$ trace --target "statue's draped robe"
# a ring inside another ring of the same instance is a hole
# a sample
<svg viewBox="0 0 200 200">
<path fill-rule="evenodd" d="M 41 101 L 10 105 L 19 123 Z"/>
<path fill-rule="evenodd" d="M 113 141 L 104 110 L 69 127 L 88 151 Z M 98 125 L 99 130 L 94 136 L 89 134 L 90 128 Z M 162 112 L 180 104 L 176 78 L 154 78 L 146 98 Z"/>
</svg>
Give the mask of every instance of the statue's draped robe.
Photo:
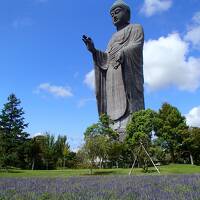
<svg viewBox="0 0 200 200">
<path fill-rule="evenodd" d="M 123 117 L 141 109 L 144 109 L 144 104 L 143 85 L 144 81 L 143 76 L 143 53 L 144 35 L 143 30 L 141 26 L 137 24 L 130 24 L 123 29 L 115 33 L 112 37 L 108 45 L 106 52 L 102 52 L 98 50 L 96 52 L 93 56 L 95 67 L 95 74 L 96 94 L 98 109 L 99 114 L 105 113 L 110 116 L 111 120 L 117 120 Z M 120 58 L 120 64 L 117 60 Z"/>
</svg>

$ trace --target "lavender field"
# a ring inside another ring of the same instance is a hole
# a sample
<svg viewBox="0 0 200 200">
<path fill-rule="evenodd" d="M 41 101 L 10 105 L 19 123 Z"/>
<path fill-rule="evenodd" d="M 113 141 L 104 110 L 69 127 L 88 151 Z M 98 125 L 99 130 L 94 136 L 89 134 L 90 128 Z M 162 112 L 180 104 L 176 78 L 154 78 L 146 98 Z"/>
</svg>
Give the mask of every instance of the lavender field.
<svg viewBox="0 0 200 200">
<path fill-rule="evenodd" d="M 111 200 L 117 199 L 130 200 L 138 199 L 147 200 L 185 200 L 200 200 L 200 174 L 196 175 L 179 175 L 157 176 L 103 176 L 73 177 L 64 179 L 60 178 L 0 178 L 0 200 L 45 200 L 49 199 L 56 200 Z"/>
</svg>

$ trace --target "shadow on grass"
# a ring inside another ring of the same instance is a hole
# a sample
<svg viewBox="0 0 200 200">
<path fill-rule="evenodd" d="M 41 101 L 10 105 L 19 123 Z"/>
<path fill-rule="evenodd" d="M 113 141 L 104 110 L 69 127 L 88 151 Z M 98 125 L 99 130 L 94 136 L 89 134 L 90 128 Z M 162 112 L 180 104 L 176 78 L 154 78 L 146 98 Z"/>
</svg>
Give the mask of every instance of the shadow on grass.
<svg viewBox="0 0 200 200">
<path fill-rule="evenodd" d="M 89 172 L 81 175 L 83 176 L 101 176 L 112 175 L 117 174 L 117 172 L 113 170 L 99 171 L 92 170 L 92 174 L 91 175 L 91 171 L 87 171 Z"/>
<path fill-rule="evenodd" d="M 23 173 L 23 171 L 10 170 L 8 170 L 8 173 Z"/>
<path fill-rule="evenodd" d="M 150 169 L 145 173 L 158 173 L 156 169 Z"/>
<path fill-rule="evenodd" d="M 16 174 L 23 173 L 23 171 L 16 170 L 12 170 L 10 169 L 6 170 L 2 169 L 1 171 L 0 169 L 0 173 L 7 173 L 8 174 L 10 173 L 13 174 L 11 173 Z"/>
<path fill-rule="evenodd" d="M 116 172 L 112 170 L 108 170 L 110 171 L 95 171 L 94 170 L 93 175 L 105 175 L 116 174 Z"/>
</svg>

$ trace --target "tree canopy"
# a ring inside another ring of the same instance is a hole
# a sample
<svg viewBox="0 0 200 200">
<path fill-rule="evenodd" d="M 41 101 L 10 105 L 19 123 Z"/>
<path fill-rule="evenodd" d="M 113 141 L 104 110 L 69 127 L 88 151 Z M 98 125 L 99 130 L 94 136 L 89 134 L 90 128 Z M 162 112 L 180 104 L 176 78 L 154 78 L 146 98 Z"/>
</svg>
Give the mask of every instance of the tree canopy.
<svg viewBox="0 0 200 200">
<path fill-rule="evenodd" d="M 155 128 L 156 135 L 160 138 L 162 138 L 164 142 L 162 144 L 165 149 L 169 151 L 171 158 L 172 162 L 176 162 L 178 158 L 177 157 L 176 152 L 180 147 L 182 143 L 183 140 L 182 135 L 184 131 L 188 129 L 188 126 L 186 125 L 186 121 L 185 117 L 181 115 L 180 111 L 175 107 L 167 103 L 164 103 L 161 108 L 158 112 L 158 115 L 156 119 Z"/>
</svg>

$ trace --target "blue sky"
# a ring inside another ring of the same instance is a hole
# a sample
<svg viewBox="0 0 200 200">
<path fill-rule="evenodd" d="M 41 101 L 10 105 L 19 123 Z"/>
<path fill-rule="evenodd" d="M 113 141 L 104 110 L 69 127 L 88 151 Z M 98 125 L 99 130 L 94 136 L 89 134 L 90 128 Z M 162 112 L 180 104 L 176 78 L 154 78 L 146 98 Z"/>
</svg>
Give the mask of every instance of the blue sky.
<svg viewBox="0 0 200 200">
<path fill-rule="evenodd" d="M 32 136 L 47 131 L 56 135 L 60 134 L 67 135 L 72 149 L 76 149 L 82 143 L 83 133 L 87 127 L 98 120 L 93 81 L 93 64 L 91 56 L 87 51 L 81 39 L 82 35 L 86 34 L 92 37 L 98 49 L 105 50 L 108 42 L 115 30 L 108 11 L 114 0 L 72 0 L 0 0 L 0 67 L 1 71 L 0 86 L 0 108 L 2 108 L 10 93 L 15 93 L 17 97 L 21 99 L 25 114 L 26 122 L 30 123 L 27 130 Z M 146 108 L 158 110 L 163 102 L 168 102 L 177 107 L 187 118 L 188 125 L 200 126 L 200 0 L 126 0 L 132 11 L 132 23 L 139 23 L 143 25 L 145 33 L 144 60 L 145 90 L 145 100 Z"/>
</svg>

